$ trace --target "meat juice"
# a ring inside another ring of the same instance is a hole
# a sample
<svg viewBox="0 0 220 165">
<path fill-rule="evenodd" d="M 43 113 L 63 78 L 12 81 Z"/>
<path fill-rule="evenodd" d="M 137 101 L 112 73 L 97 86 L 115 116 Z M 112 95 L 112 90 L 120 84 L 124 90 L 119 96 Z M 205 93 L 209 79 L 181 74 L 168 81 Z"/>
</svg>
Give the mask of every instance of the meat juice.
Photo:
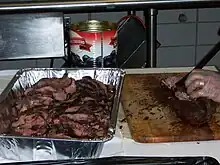
<svg viewBox="0 0 220 165">
<path fill-rule="evenodd" d="M 116 51 L 117 46 L 116 39 L 116 26 L 115 24 L 111 24 L 105 21 L 89 20 L 91 21 L 81 22 L 77 24 L 73 24 L 70 33 L 71 40 L 70 38 L 71 53 L 73 56 L 74 62 L 76 66 L 87 67 L 115 67 L 116 65 Z"/>
</svg>

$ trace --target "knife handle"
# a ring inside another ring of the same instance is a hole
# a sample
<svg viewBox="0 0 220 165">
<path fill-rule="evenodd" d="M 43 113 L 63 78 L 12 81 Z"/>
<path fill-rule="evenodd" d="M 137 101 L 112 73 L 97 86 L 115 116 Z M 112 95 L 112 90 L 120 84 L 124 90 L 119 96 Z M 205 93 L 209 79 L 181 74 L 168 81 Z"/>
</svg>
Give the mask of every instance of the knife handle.
<svg viewBox="0 0 220 165">
<path fill-rule="evenodd" d="M 213 48 L 204 56 L 194 68 L 193 70 L 188 73 L 174 85 L 178 86 L 183 85 L 184 85 L 185 82 L 189 74 L 195 69 L 202 69 L 213 57 L 217 54 L 220 49 L 220 41 L 218 41 L 217 44 L 215 44 Z"/>
</svg>

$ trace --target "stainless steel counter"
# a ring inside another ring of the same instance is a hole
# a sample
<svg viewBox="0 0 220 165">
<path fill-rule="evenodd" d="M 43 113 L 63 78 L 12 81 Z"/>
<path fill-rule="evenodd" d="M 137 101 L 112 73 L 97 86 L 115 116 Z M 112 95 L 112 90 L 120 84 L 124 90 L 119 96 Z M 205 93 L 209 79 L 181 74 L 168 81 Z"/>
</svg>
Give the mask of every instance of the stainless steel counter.
<svg viewBox="0 0 220 165">
<path fill-rule="evenodd" d="M 220 156 L 219 151 L 220 141 L 218 140 L 211 141 L 189 142 L 167 143 L 149 143 L 143 144 L 137 143 L 132 139 L 127 122 L 121 122 L 124 117 L 123 109 L 121 105 L 120 107 L 118 116 L 118 120 L 117 127 L 118 127 L 115 138 L 104 145 L 104 148 L 101 157 L 118 156 L 157 156 L 161 157 L 162 156 L 169 157 L 176 156 L 210 156 L 215 158 L 220 162 Z M 182 67 L 178 68 L 159 68 L 137 69 L 127 69 L 125 73 L 132 74 L 140 74 L 168 72 L 184 72 L 188 71 L 192 69 L 192 67 Z M 17 70 L 4 70 L 0 72 L 0 94 L 12 78 L 17 71 Z M 41 159 L 46 159 L 50 158 L 48 153 L 41 152 L 34 158 L 37 160 Z M 30 159 L 29 152 L 25 152 L 20 154 L 26 156 L 25 160 Z M 0 163 L 7 162 L 12 162 L 12 160 L 6 160 L 0 157 Z M 216 70 L 215 66 L 210 66 L 203 68 L 210 70 Z"/>
</svg>

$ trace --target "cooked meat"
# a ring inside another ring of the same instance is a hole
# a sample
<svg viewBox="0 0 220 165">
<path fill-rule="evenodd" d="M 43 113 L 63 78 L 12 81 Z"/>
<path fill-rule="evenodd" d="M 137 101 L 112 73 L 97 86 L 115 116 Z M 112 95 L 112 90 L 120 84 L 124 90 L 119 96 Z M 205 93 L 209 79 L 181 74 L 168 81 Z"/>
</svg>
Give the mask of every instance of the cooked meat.
<svg viewBox="0 0 220 165">
<path fill-rule="evenodd" d="M 12 105 L 13 115 L 13 120 L 11 126 L 11 134 L 16 134 L 27 136 L 52 137 L 55 138 L 75 138 L 79 137 L 88 138 L 94 138 L 107 136 L 110 114 L 112 107 L 115 90 L 113 86 L 104 84 L 88 76 L 76 81 L 74 79 L 66 77 L 60 78 L 43 78 L 31 87 L 20 93 L 13 93 L 15 100 Z"/>
<path fill-rule="evenodd" d="M 176 83 L 179 79 L 180 81 L 181 77 L 173 76 L 175 77 L 170 77 L 165 80 L 162 80 L 162 82 L 165 86 L 171 90 L 174 90 L 175 89 L 174 93 L 176 97 L 180 100 L 190 100 L 190 98 L 187 94 L 184 88 L 179 88 L 179 90 L 176 90 L 175 82 Z"/>
<path fill-rule="evenodd" d="M 191 125 L 198 126 L 196 127 L 201 126 L 208 123 L 211 119 L 212 118 L 212 114 L 216 111 L 216 103 L 215 103 L 211 100 L 203 98 L 200 98 L 195 100 L 190 98 L 189 96 L 184 89 L 185 88 L 176 88 L 174 87 L 175 83 L 179 80 L 179 77 L 173 77 L 163 81 L 162 80 L 163 95 L 165 94 L 168 99 L 167 98 L 167 103 L 172 107 L 179 118 L 184 122 Z"/>
</svg>

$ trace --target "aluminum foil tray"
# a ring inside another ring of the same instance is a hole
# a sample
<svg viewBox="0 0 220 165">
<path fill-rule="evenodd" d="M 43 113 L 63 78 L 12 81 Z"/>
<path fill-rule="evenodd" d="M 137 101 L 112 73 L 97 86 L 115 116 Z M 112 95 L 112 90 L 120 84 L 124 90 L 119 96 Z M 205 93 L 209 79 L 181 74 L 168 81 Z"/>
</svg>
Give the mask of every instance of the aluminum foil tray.
<svg viewBox="0 0 220 165">
<path fill-rule="evenodd" d="M 117 118 L 118 111 L 119 107 L 120 95 L 123 83 L 125 72 L 120 69 L 111 68 L 107 69 L 106 68 L 98 69 L 66 69 L 44 68 L 36 68 L 32 69 L 23 69 L 17 72 L 13 79 L 9 83 L 0 96 L 0 102 L 8 104 L 13 97 L 12 93 L 17 91 L 24 90 L 31 86 L 42 78 L 63 77 L 64 74 L 68 74 L 68 77 L 71 77 L 77 80 L 82 78 L 84 76 L 90 76 L 106 84 L 110 84 L 116 87 L 116 91 L 114 99 L 110 121 L 110 125 L 108 131 L 108 136 L 100 139 L 92 139 L 94 140 L 86 139 L 63 139 L 45 138 L 35 137 L 15 136 L 4 134 L 4 132 L 1 128 L 1 124 L 7 124 L 6 120 L 10 119 L 10 112 L 5 112 L 1 108 L 0 115 L 0 156 L 1 156 L 7 159 L 11 159 L 20 161 L 33 160 L 39 160 L 39 154 L 42 155 L 42 151 L 45 158 L 40 155 L 40 159 L 50 159 L 50 160 L 66 158 L 95 158 L 99 156 L 102 150 L 104 143 L 105 142 L 112 139 L 115 133 Z M 10 125 L 8 122 L 8 129 L 10 129 Z"/>
</svg>

